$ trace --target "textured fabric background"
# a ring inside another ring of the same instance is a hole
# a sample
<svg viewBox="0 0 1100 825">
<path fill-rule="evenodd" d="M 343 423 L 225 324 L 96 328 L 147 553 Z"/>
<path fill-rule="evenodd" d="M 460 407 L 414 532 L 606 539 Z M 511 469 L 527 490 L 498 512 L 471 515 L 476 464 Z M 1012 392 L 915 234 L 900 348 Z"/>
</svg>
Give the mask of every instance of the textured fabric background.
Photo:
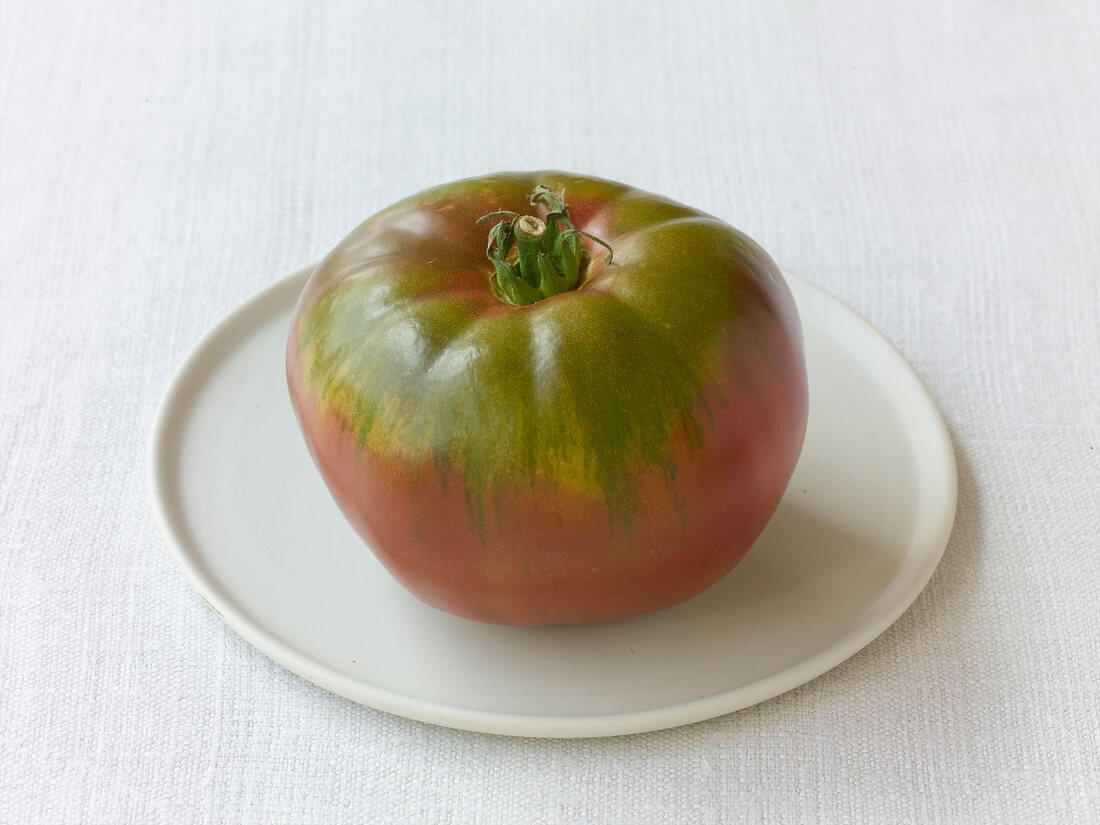
<svg viewBox="0 0 1100 825">
<path fill-rule="evenodd" d="M 1100 818 L 1100 4 L 1083 2 L 461 2 L 3 2 L 0 15 L 0 823 L 410 822 L 417 823 L 915 822 L 1082 823 Z M 847 663 L 795 691 L 734 715 L 666 732 L 594 741 L 538 741 L 469 734 L 395 718 L 332 696 L 269 662 L 221 623 L 175 568 L 150 514 L 144 461 L 152 416 L 170 374 L 207 328 L 253 292 L 323 254 L 360 220 L 395 199 L 437 182 L 503 169 L 556 167 L 627 181 L 713 212 L 757 238 L 780 263 L 838 295 L 895 340 L 940 401 L 957 446 L 961 486 L 956 532 L 929 587 L 895 626 Z"/>
</svg>

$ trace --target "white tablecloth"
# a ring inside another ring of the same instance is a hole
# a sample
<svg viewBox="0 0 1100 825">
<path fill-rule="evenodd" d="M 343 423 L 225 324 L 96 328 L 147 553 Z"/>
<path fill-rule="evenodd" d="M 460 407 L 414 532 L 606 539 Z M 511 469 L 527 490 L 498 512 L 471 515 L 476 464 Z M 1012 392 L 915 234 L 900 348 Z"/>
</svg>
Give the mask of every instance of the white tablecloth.
<svg viewBox="0 0 1100 825">
<path fill-rule="evenodd" d="M 377 822 L 448 823 L 907 822 L 1081 823 L 1100 820 L 1100 5 L 1083 2 L 459 2 L 4 2 L 0 15 L 0 815 L 2 823 Z M 958 450 L 961 489 L 955 533 L 927 590 L 889 631 L 841 666 L 796 690 L 737 714 L 677 729 L 614 739 L 543 741 L 472 734 L 401 719 L 337 698 L 271 663 L 225 626 L 187 583 L 166 550 L 149 508 L 145 467 L 150 422 L 170 374 L 208 327 L 250 294 L 321 255 L 362 219 L 393 200 L 438 182 L 504 169 L 560 168 L 625 181 L 713 212 L 756 238 L 782 264 L 844 299 L 894 340 L 940 401 Z"/>
</svg>

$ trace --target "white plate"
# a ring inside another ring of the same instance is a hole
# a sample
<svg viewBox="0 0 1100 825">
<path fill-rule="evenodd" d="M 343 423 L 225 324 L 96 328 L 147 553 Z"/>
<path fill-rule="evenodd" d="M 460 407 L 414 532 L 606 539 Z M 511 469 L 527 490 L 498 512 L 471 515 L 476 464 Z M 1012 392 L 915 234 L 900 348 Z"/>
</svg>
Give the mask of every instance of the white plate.
<svg viewBox="0 0 1100 825">
<path fill-rule="evenodd" d="M 938 408 L 908 364 L 874 328 L 837 300 L 797 277 L 788 276 L 802 316 L 810 382 L 811 418 L 801 460 L 777 513 L 746 559 L 719 583 L 687 603 L 654 614 L 611 623 L 531 629 L 481 625 L 424 606 L 394 581 L 345 522 L 311 462 L 289 404 L 284 375 L 284 346 L 292 309 L 307 277 L 309 269 L 272 285 L 233 312 L 198 345 L 175 376 L 156 419 L 151 446 L 151 480 L 155 509 L 172 552 L 192 584 L 234 630 L 276 662 L 324 688 L 377 709 L 436 724 L 491 733 L 549 737 L 614 735 L 666 728 L 732 712 L 790 690 L 835 666 L 869 643 L 895 621 L 924 587 L 947 546 L 956 505 L 956 469 L 949 437 Z"/>
</svg>

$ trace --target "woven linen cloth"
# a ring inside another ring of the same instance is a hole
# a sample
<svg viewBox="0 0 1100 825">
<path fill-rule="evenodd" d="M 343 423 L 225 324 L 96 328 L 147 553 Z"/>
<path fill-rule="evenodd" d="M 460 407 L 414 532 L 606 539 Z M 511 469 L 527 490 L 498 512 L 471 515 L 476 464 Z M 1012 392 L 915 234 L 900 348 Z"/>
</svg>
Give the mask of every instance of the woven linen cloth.
<svg viewBox="0 0 1100 825">
<path fill-rule="evenodd" d="M 779 2 L 81 2 L 6 0 L 0 8 L 0 823 L 961 823 L 1082 823 L 1100 821 L 1100 8 L 1094 1 L 1029 3 L 970 0 Z M 779 262 L 847 302 L 895 342 L 941 404 L 958 455 L 960 488 L 955 531 L 930 585 L 895 625 L 851 659 L 798 689 L 734 714 L 676 729 L 616 738 L 557 741 L 481 735 L 410 721 L 340 699 L 268 661 L 209 610 L 172 561 L 148 504 L 147 440 L 167 379 L 207 329 L 252 293 L 321 256 L 368 214 L 428 185 L 502 169 L 559 168 L 628 182 L 711 212 L 754 236 Z"/>
</svg>

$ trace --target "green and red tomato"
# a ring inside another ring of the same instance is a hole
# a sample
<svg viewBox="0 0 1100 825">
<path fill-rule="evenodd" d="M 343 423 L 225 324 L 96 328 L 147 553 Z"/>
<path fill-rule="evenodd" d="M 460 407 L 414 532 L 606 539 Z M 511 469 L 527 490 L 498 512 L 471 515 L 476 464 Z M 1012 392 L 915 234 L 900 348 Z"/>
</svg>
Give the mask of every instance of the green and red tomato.
<svg viewBox="0 0 1100 825">
<path fill-rule="evenodd" d="M 495 623 L 534 625 L 615 619 L 667 607 L 694 596 L 727 574 L 749 549 L 774 512 L 798 460 L 805 431 L 808 399 L 800 326 L 792 295 L 773 261 L 756 243 L 720 220 L 673 201 L 608 181 L 553 171 L 468 179 L 432 188 L 386 208 L 360 225 L 326 257 L 309 280 L 295 310 L 287 348 L 287 376 L 292 402 L 312 457 L 344 514 L 394 577 L 427 603 L 468 618 Z"/>
</svg>

